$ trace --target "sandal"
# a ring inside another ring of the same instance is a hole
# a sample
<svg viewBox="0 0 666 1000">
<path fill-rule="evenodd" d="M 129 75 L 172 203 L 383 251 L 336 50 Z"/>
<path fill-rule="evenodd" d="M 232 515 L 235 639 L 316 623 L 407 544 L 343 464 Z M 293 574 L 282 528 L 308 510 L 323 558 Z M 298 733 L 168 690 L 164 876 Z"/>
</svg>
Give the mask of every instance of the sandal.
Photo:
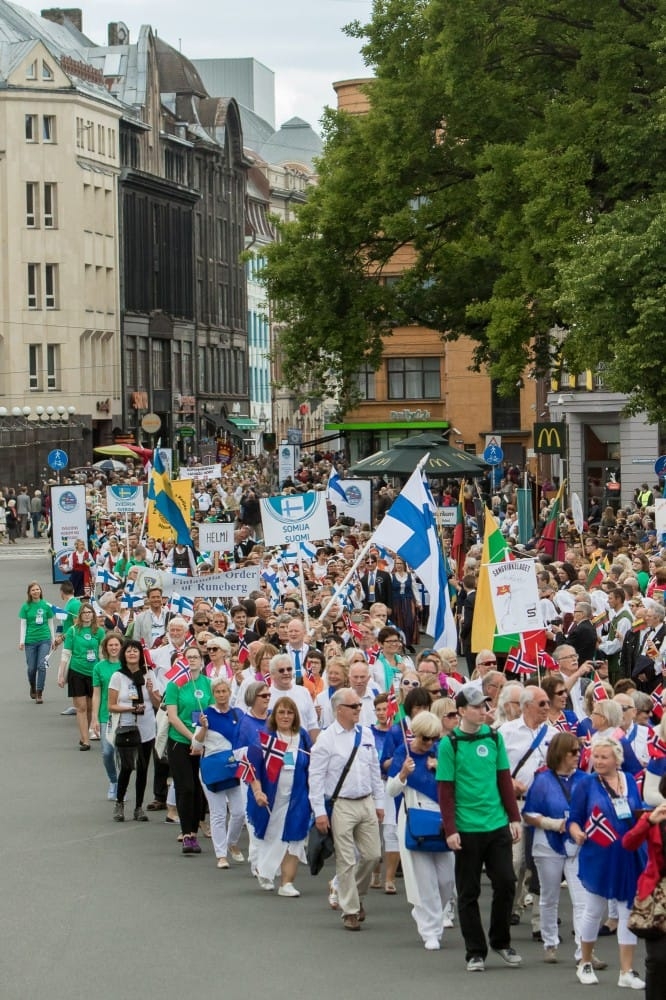
<svg viewBox="0 0 666 1000">
<path fill-rule="evenodd" d="M 89 743 L 86 743 L 82 741 L 79 741 L 79 750 L 82 751 L 89 751 L 91 748 Z"/>
<path fill-rule="evenodd" d="M 384 890 L 385 894 L 394 895 L 397 891 L 394 882 L 386 882 L 384 886 Z"/>
<path fill-rule="evenodd" d="M 373 873 L 370 885 L 370 889 L 380 889 L 383 887 L 380 873 Z"/>
</svg>

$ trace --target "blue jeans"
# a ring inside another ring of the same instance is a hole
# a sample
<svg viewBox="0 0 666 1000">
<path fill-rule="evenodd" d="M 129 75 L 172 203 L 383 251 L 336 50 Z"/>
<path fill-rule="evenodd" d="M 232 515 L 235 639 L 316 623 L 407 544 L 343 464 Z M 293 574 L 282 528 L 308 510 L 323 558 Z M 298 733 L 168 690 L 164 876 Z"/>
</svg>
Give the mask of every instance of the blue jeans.
<svg viewBox="0 0 666 1000">
<path fill-rule="evenodd" d="M 50 651 L 51 647 L 51 640 L 36 643 L 26 644 L 24 648 L 27 666 L 27 675 L 31 690 L 35 690 L 40 692 L 44 690 L 46 675 L 46 667 L 44 663 L 46 657 Z"/>
<path fill-rule="evenodd" d="M 100 741 L 102 753 L 102 759 L 110 784 L 117 784 L 118 778 L 114 746 L 110 743 L 106 737 L 106 723 L 100 721 Z"/>
</svg>

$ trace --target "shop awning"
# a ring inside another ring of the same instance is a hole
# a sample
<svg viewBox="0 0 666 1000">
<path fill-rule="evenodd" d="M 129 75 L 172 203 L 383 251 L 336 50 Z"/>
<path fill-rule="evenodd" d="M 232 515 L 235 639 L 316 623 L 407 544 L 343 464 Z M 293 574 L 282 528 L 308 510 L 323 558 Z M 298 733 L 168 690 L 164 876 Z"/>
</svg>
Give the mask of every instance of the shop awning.
<svg viewBox="0 0 666 1000">
<path fill-rule="evenodd" d="M 247 416 L 232 416 L 228 416 L 228 420 L 241 430 L 255 430 L 259 428 L 259 423 L 255 420 Z"/>
</svg>

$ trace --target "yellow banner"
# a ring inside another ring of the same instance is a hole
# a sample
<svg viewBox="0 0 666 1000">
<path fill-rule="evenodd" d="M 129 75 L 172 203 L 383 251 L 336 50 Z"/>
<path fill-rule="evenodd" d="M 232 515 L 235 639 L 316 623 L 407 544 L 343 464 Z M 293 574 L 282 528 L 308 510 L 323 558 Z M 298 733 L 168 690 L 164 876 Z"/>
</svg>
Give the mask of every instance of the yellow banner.
<svg viewBox="0 0 666 1000">
<path fill-rule="evenodd" d="M 156 509 L 154 501 L 150 500 L 148 504 L 147 529 L 148 535 L 157 539 L 175 539 L 175 533 L 171 526 Z M 175 480 L 171 483 L 174 498 L 182 512 L 187 524 L 191 524 L 192 480 Z"/>
</svg>

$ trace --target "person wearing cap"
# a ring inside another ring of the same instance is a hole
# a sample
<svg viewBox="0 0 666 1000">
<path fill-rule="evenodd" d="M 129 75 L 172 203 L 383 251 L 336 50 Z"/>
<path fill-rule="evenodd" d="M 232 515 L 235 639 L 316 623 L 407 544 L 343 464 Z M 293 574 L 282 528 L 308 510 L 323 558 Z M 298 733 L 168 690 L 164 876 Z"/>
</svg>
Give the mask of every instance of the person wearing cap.
<svg viewBox="0 0 666 1000">
<path fill-rule="evenodd" d="M 465 943 L 467 971 L 484 971 L 488 947 L 481 919 L 479 905 L 481 871 L 485 865 L 492 887 L 490 946 L 509 967 L 519 967 L 522 960 L 511 945 L 511 914 L 516 881 L 512 860 L 512 844 L 520 840 L 522 832 L 519 812 L 512 781 L 508 758 L 501 733 L 494 731 L 483 722 L 487 710 L 486 697 L 476 684 L 464 684 L 455 698 L 460 718 L 459 726 L 440 741 L 437 767 L 438 795 L 448 847 L 455 852 L 455 869 L 460 927 Z"/>
</svg>

